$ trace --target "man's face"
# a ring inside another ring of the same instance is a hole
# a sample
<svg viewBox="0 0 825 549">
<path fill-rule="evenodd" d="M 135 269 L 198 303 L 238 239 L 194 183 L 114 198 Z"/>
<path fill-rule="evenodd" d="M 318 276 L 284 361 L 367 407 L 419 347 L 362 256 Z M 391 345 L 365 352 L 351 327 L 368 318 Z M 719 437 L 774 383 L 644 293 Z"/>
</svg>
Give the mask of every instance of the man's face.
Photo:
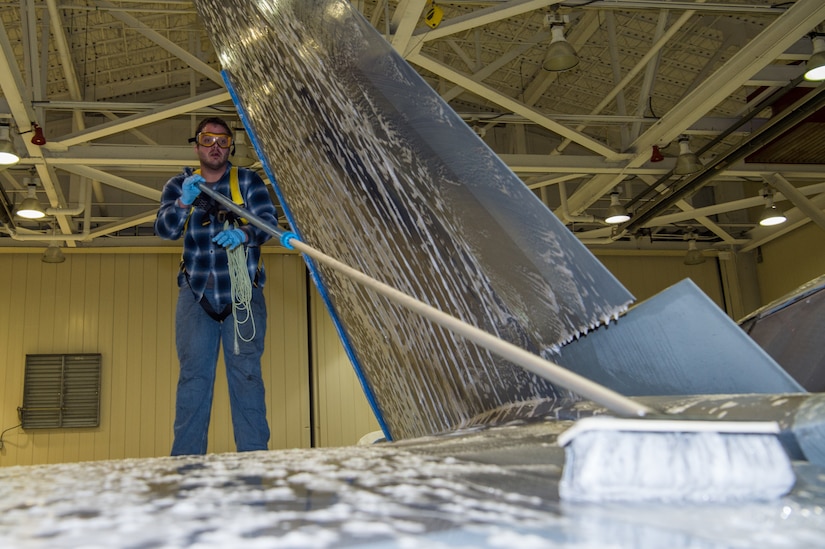
<svg viewBox="0 0 825 549">
<path fill-rule="evenodd" d="M 231 148 L 221 148 L 219 142 L 222 139 L 216 139 L 212 145 L 206 146 L 196 143 L 196 148 L 200 162 L 204 166 L 213 170 L 219 170 L 227 164 Z M 211 134 L 217 136 L 228 136 L 227 130 L 221 125 L 209 123 L 205 125 L 201 132 L 205 134 Z"/>
</svg>

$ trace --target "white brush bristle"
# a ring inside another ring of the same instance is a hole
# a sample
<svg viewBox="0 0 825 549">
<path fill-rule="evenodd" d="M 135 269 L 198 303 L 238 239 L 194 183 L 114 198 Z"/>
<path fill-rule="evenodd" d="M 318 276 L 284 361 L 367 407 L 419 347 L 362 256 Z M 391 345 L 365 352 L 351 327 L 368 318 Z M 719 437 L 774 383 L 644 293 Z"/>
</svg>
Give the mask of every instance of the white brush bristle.
<svg viewBox="0 0 825 549">
<path fill-rule="evenodd" d="M 790 461 L 776 436 L 771 434 L 739 434 L 708 432 L 645 432 L 596 430 L 580 433 L 565 446 L 565 464 L 560 487 L 560 498 L 570 501 L 600 502 L 615 501 L 664 501 L 715 502 L 774 499 L 786 494 L 794 485 L 795 477 Z"/>
</svg>

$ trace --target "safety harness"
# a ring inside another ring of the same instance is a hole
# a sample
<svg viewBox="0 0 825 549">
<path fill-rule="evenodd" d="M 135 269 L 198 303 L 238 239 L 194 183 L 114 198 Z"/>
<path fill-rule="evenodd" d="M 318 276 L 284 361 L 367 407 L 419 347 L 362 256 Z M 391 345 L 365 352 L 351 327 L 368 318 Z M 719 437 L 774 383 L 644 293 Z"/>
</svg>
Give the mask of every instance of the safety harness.
<svg viewBox="0 0 825 549">
<path fill-rule="evenodd" d="M 233 308 L 231 303 L 226 305 L 222 311 L 216 311 L 212 306 L 204 294 L 199 302 L 202 307 L 207 314 L 216 321 L 221 322 L 232 314 Z M 238 167 L 232 166 L 230 170 L 230 192 L 232 201 L 242 207 L 244 206 L 243 197 L 240 188 L 238 172 Z M 190 209 L 184 224 L 183 234 L 185 235 L 192 214 L 198 206 L 208 211 L 210 208 L 209 201 L 205 199 L 201 201 L 203 195 L 199 195 L 198 199 L 194 202 Z M 219 210 L 215 212 L 217 220 L 222 223 L 228 221 L 225 217 L 229 214 L 223 210 Z M 185 267 L 184 261 L 182 256 L 180 264 L 180 269 L 189 284 L 189 275 Z M 244 218 L 235 218 L 236 226 L 238 221 L 242 226 L 249 222 Z M 256 271 L 255 279 L 253 283 L 256 287 L 258 280 L 258 271 Z M 199 169 L 192 172 L 196 174 L 201 174 Z"/>
</svg>

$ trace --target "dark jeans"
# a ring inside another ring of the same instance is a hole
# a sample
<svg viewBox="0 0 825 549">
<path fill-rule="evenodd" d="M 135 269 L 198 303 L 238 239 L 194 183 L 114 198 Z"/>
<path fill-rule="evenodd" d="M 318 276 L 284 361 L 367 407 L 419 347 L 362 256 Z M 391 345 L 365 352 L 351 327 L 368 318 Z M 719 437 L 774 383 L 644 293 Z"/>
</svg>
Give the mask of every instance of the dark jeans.
<svg viewBox="0 0 825 549">
<path fill-rule="evenodd" d="M 254 338 L 248 342 L 238 338 L 239 354 L 235 355 L 235 321 L 231 314 L 222 323 L 212 319 L 196 300 L 188 285 L 180 287 L 176 313 L 176 344 L 180 366 L 176 400 L 176 411 L 172 455 L 205 454 L 219 348 L 223 345 L 232 419 L 236 449 L 240 452 L 267 449 L 270 433 L 266 416 L 265 391 L 261 373 L 261 359 L 266 331 L 266 304 L 260 288 L 253 288 L 251 307 L 252 318 L 240 326 L 240 336 L 248 340 L 252 335 L 254 318 Z M 239 316 L 242 321 L 248 312 L 242 311 Z"/>
</svg>

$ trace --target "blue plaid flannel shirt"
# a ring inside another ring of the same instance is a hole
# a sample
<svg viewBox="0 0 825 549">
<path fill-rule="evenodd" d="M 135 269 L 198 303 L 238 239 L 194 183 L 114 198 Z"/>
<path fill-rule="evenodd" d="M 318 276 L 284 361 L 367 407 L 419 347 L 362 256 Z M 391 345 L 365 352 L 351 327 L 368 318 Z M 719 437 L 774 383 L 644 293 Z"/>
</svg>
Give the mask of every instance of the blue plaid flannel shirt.
<svg viewBox="0 0 825 549">
<path fill-rule="evenodd" d="M 207 286 L 211 278 L 212 287 L 206 295 L 213 308 L 219 311 L 232 301 L 227 253 L 224 248 L 212 242 L 212 238 L 225 228 L 223 224 L 214 219 L 203 209 L 195 208 L 190 217 L 191 206 L 182 207 L 177 203 L 182 193 L 182 183 L 188 174 L 182 173 L 171 178 L 164 186 L 155 225 L 155 233 L 163 239 L 176 240 L 184 235 L 182 264 L 183 268 L 178 276 L 178 287 L 184 287 L 188 283 L 198 301 L 207 291 Z M 238 173 L 239 185 L 245 208 L 273 226 L 277 226 L 276 211 L 264 182 L 254 171 L 240 167 Z M 265 274 L 262 263 L 259 266 L 260 246 L 270 239 L 270 235 L 250 224 L 240 226 L 247 236 L 247 241 L 244 245 L 248 251 L 247 264 L 250 280 L 255 281 L 261 289 L 265 282 Z M 229 165 L 223 176 L 212 188 L 231 199 Z"/>
</svg>

